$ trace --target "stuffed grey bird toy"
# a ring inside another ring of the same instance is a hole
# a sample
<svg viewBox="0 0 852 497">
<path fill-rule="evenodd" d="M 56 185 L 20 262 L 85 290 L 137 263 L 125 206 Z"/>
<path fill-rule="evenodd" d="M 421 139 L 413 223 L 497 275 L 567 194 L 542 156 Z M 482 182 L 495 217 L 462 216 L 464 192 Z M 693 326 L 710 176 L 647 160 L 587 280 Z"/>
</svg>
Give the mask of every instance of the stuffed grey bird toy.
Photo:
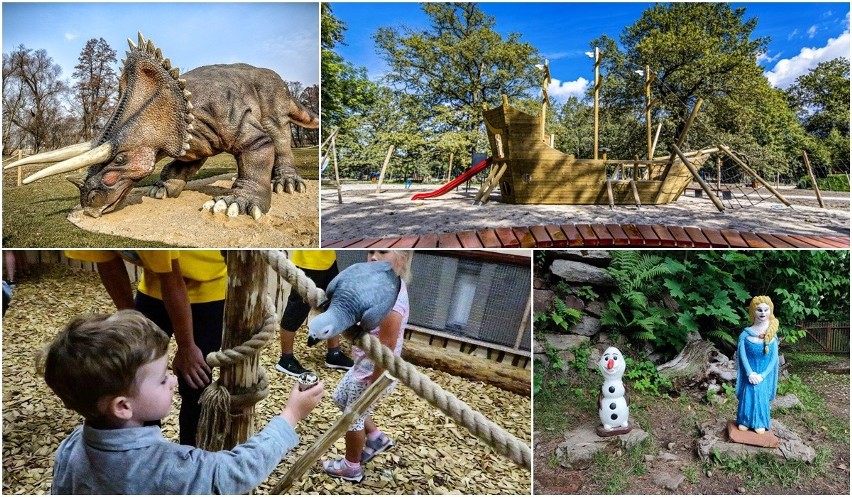
<svg viewBox="0 0 852 497">
<path fill-rule="evenodd" d="M 400 290 L 401 281 L 389 262 L 375 261 L 354 264 L 346 268 L 331 281 L 326 290 L 327 301 L 319 306 L 325 311 L 316 316 L 308 325 L 309 345 L 338 336 L 354 326 L 357 335 L 375 329 L 392 309 Z"/>
</svg>

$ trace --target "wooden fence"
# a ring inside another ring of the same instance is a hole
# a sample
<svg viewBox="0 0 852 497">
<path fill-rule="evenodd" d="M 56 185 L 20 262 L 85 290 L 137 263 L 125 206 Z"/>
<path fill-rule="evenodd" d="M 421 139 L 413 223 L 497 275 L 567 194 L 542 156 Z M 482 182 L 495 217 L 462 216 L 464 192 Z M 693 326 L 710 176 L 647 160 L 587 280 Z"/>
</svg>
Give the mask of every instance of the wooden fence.
<svg viewBox="0 0 852 497">
<path fill-rule="evenodd" d="M 849 321 L 845 322 L 819 322 L 799 323 L 798 326 L 802 329 L 806 330 L 807 335 L 805 340 L 809 343 L 814 343 L 821 347 L 824 352 L 832 354 L 843 354 L 848 355 L 850 351 L 850 340 Z"/>
</svg>

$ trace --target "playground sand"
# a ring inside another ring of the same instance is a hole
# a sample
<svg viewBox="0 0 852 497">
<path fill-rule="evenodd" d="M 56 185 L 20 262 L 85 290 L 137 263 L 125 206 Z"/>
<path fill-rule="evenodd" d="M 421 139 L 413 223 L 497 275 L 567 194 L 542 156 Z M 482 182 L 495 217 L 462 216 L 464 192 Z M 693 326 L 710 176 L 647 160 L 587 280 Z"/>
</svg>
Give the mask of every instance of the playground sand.
<svg viewBox="0 0 852 497">
<path fill-rule="evenodd" d="M 80 228 L 88 231 L 128 237 L 140 240 L 157 241 L 180 247 L 211 247 L 234 248 L 265 247 L 316 247 L 319 240 L 319 231 L 317 199 L 319 186 L 317 180 L 306 180 L 306 192 L 299 194 L 273 194 L 270 212 L 256 220 L 246 215 L 229 217 L 223 213 L 213 214 L 201 211 L 201 205 L 216 196 L 227 194 L 234 179 L 234 174 L 226 174 L 190 182 L 178 198 L 156 199 L 142 195 L 147 188 L 134 188 L 118 210 L 97 218 L 85 216 L 79 206 L 69 214 L 68 220 Z"/>
<path fill-rule="evenodd" d="M 476 206 L 472 203 L 478 189 L 472 187 L 467 191 L 459 188 L 441 197 L 420 201 L 410 201 L 414 193 L 432 191 L 440 185 L 430 185 L 406 189 L 401 185 L 383 185 L 382 193 L 375 193 L 375 185 L 349 184 L 342 187 L 343 204 L 339 204 L 337 189 L 326 187 L 320 191 L 322 244 L 342 240 L 442 233 L 489 228 L 580 223 L 657 224 L 771 233 L 834 236 L 850 236 L 849 193 L 823 193 L 827 209 L 819 208 L 812 191 L 785 189 L 780 190 L 794 206 L 789 209 L 773 197 L 753 206 L 732 208 L 719 212 L 707 197 L 697 198 L 686 194 L 673 204 L 641 207 L 621 205 L 611 209 L 605 205 L 534 205 L 501 203 L 499 193 L 493 193 L 486 205 Z M 762 189 L 760 193 L 765 196 L 769 193 Z"/>
</svg>

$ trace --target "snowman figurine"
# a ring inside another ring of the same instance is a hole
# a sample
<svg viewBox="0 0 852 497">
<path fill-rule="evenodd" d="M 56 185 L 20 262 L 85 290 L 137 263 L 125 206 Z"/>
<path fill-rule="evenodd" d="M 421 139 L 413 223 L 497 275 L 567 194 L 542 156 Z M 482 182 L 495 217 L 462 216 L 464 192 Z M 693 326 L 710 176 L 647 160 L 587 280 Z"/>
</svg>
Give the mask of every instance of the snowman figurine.
<svg viewBox="0 0 852 497">
<path fill-rule="evenodd" d="M 597 429 L 597 434 L 602 437 L 614 436 L 629 433 L 632 428 L 629 423 L 629 414 L 628 401 L 625 387 L 622 381 L 622 377 L 626 367 L 624 359 L 618 348 L 610 347 L 605 350 L 599 362 L 599 368 L 605 379 L 598 400 L 598 412 L 602 424 Z"/>
</svg>

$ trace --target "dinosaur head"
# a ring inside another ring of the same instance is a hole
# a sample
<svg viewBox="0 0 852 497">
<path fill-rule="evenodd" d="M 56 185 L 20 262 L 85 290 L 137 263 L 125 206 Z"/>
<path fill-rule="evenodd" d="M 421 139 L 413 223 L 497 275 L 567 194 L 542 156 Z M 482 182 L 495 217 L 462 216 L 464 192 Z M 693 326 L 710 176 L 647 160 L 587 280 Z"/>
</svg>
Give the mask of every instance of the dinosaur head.
<svg viewBox="0 0 852 497">
<path fill-rule="evenodd" d="M 33 156 L 11 164 L 6 168 L 35 163 L 56 163 L 24 179 L 25 184 L 46 177 L 88 167 L 86 178 L 74 184 L 80 189 L 80 201 L 85 213 L 95 217 L 115 209 L 138 181 L 152 173 L 157 161 L 165 156 L 182 157 L 190 147 L 189 140 L 194 118 L 185 81 L 179 78 L 179 72 L 154 44 L 139 33 L 137 46 L 129 40 L 130 49 L 127 53 L 119 80 L 119 102 L 100 137 L 92 141 Z"/>
</svg>

